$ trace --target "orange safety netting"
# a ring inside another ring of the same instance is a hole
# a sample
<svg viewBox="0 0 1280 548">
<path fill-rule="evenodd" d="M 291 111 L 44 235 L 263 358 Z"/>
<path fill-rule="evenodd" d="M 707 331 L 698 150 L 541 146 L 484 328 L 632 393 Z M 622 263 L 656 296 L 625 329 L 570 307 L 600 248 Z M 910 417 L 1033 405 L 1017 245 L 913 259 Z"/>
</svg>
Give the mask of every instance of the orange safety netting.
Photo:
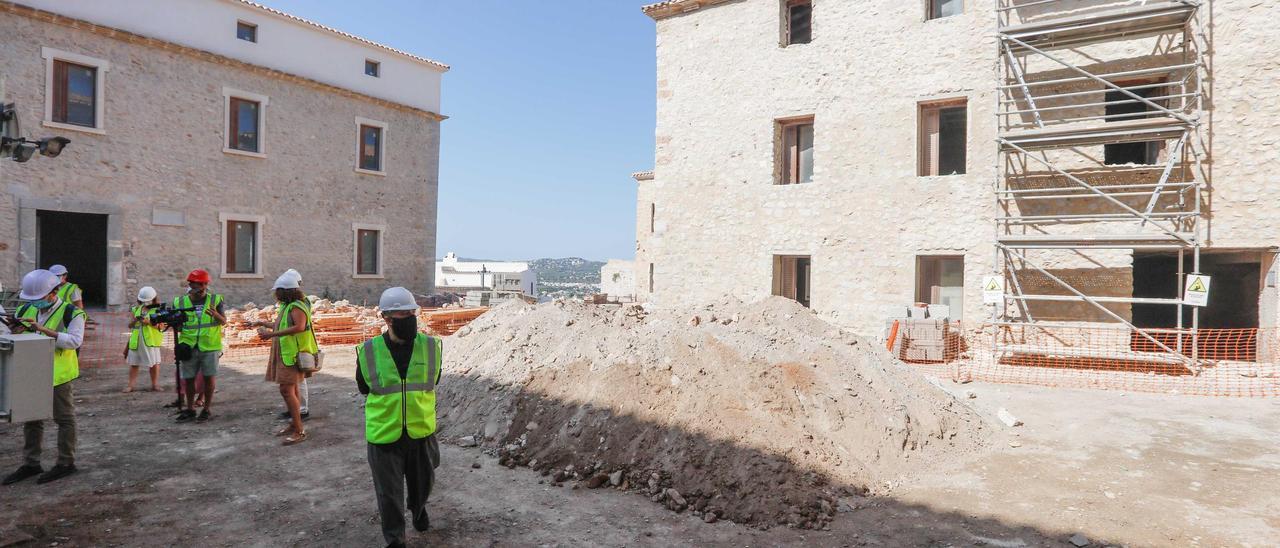
<svg viewBox="0 0 1280 548">
<path fill-rule="evenodd" d="M 1275 328 L 1175 330 L 1150 330 L 1151 339 L 1127 327 L 1103 326 L 1016 326 L 972 325 L 950 322 L 939 334 L 928 335 L 921 344 L 939 346 L 937 352 L 925 352 L 915 348 L 909 334 L 891 350 L 902 360 L 930 374 L 963 382 L 971 380 L 999 383 L 1104 389 L 1128 391 L 1237 397 L 1280 397 L 1280 368 L 1277 364 L 1280 331 Z"/>
</svg>

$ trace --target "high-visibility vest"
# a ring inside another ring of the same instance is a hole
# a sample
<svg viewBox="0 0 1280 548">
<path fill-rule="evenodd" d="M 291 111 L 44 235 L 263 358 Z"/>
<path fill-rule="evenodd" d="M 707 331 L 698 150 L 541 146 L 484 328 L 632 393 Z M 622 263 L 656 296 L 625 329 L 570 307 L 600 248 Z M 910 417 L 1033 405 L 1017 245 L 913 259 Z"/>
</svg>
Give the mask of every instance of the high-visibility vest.
<svg viewBox="0 0 1280 548">
<path fill-rule="evenodd" d="M 148 315 L 148 309 L 144 306 L 139 305 L 132 308 L 133 317 L 138 323 L 131 331 L 128 349 L 133 350 L 139 350 L 139 340 L 146 347 L 160 347 L 163 343 L 163 335 L 161 331 L 152 325 L 142 323 L 142 319 Z"/>
<path fill-rule="evenodd" d="M 311 323 L 311 313 L 308 307 L 303 305 L 301 301 L 294 301 L 282 306 L 279 314 L 277 331 L 287 329 L 290 325 L 290 311 L 295 308 L 302 310 L 306 318 L 306 329 L 298 333 L 279 337 L 280 351 L 283 363 L 287 366 L 295 366 L 297 361 L 297 356 L 300 351 L 314 354 L 318 352 L 318 347 Z"/>
<path fill-rule="evenodd" d="M 206 294 L 203 311 L 199 316 L 193 311 L 185 312 L 186 318 L 177 342 L 190 345 L 194 350 L 205 352 L 222 351 L 223 327 L 216 323 L 210 311 L 215 310 L 218 305 L 223 302 L 223 296 L 214 294 Z M 185 309 L 194 307 L 189 294 L 174 299 L 174 308 Z"/>
<path fill-rule="evenodd" d="M 64 349 L 55 347 L 53 364 L 54 368 L 53 386 L 57 386 L 78 378 L 79 374 L 78 356 L 76 349 Z M 54 305 L 55 309 L 44 322 L 44 327 L 61 333 L 65 333 L 70 322 L 77 317 L 85 317 L 84 312 L 68 302 L 59 301 Z M 17 312 L 16 317 L 38 320 L 39 309 L 29 304 L 25 304 Z"/>
<path fill-rule="evenodd" d="M 442 347 L 440 339 L 419 333 L 415 339 L 411 358 L 406 377 L 402 379 L 383 336 L 377 336 L 356 347 L 357 365 L 370 390 L 365 403 L 366 439 L 369 443 L 386 444 L 398 441 L 406 430 L 411 439 L 423 439 L 436 431 L 435 386 L 441 371 L 441 357 Z"/>
<path fill-rule="evenodd" d="M 65 302 L 71 303 L 75 292 L 80 289 L 78 285 L 70 282 L 66 282 L 59 287 L 56 294 L 57 298 Z"/>
</svg>

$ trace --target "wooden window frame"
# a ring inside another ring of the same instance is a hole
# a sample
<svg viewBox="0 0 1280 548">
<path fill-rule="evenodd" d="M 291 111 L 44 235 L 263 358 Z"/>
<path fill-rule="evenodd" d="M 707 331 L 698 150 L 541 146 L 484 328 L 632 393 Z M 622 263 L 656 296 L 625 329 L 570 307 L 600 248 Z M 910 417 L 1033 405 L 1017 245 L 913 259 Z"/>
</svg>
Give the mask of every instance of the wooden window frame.
<svg viewBox="0 0 1280 548">
<path fill-rule="evenodd" d="M 800 253 L 782 253 L 772 255 L 772 270 L 773 274 L 771 291 L 772 295 L 795 300 L 808 308 L 812 308 L 812 298 L 813 260 L 811 255 Z M 804 286 L 808 299 L 802 301 L 798 292 L 800 288 L 797 284 L 799 260 L 807 261 L 807 268 Z"/>
<path fill-rule="evenodd" d="M 241 41 L 258 44 L 258 25 L 253 23 L 241 20 L 237 20 L 236 33 L 236 38 Z M 249 29 L 252 38 L 247 39 L 240 36 L 241 27 L 245 27 Z"/>
<path fill-rule="evenodd" d="M 353 259 L 352 268 L 352 279 L 385 279 L 384 263 L 385 237 L 387 233 L 387 226 L 384 224 L 352 223 L 353 242 L 352 255 Z M 378 236 L 376 253 L 377 273 L 360 273 L 360 235 L 361 231 L 375 231 Z"/>
<path fill-rule="evenodd" d="M 794 45 L 801 45 L 808 44 L 813 42 L 813 0 L 783 0 L 781 6 L 781 47 L 785 48 Z M 792 22 L 791 15 L 792 8 L 799 5 L 808 5 L 810 9 L 809 22 L 809 40 L 804 42 L 793 42 L 791 35 L 791 26 Z"/>
<path fill-rule="evenodd" d="M 264 277 L 263 272 L 264 265 L 263 236 L 265 230 L 266 218 L 261 216 L 224 213 L 220 213 L 219 218 L 221 237 L 220 257 L 221 255 L 220 278 L 231 279 L 260 279 Z M 230 272 L 229 267 L 232 259 L 228 254 L 229 246 L 231 242 L 229 226 L 233 222 L 242 222 L 255 223 L 254 241 L 255 263 L 253 272 Z"/>
<path fill-rule="evenodd" d="M 110 68 L 110 63 L 104 60 L 42 46 L 41 54 L 45 62 L 45 98 L 43 126 L 47 127 L 100 135 L 105 135 L 105 107 L 106 103 L 105 88 L 106 75 Z M 54 121 L 55 104 L 57 87 L 55 66 L 58 61 L 95 69 L 94 96 L 94 123 L 93 127 Z"/>
<path fill-rule="evenodd" d="M 951 320 L 963 320 L 963 304 L 966 291 L 964 276 L 966 264 L 966 256 L 962 254 L 921 254 L 916 256 L 914 279 L 914 303 L 943 304 L 933 302 L 932 294 L 924 295 L 923 286 L 924 262 L 929 261 L 936 261 L 938 265 L 938 275 L 940 280 L 942 275 L 941 262 L 947 260 L 959 261 L 961 269 L 961 285 L 952 287 L 961 287 L 962 291 L 961 298 L 961 310 L 951 310 Z"/>
<path fill-rule="evenodd" d="M 385 122 L 359 117 L 355 117 L 355 172 L 368 175 L 387 176 L 387 157 L 388 131 L 389 125 Z M 366 126 L 380 129 L 380 139 L 378 153 L 378 170 L 369 170 L 361 167 L 363 139 L 363 130 Z"/>
<path fill-rule="evenodd" d="M 940 177 L 963 176 L 968 173 L 968 164 L 969 156 L 967 147 L 969 134 L 968 97 L 953 97 L 924 101 L 917 104 L 917 144 L 916 148 L 918 177 Z M 931 137 L 929 118 L 930 113 L 936 113 L 932 117 L 940 122 L 940 112 L 945 109 L 958 108 L 966 108 L 965 127 L 966 138 L 965 149 L 965 169 L 963 173 L 949 174 L 939 174 L 937 164 L 941 161 L 938 152 L 940 141 L 940 126 L 938 130 L 939 142 L 935 143 Z"/>
<path fill-rule="evenodd" d="M 805 184 L 813 183 L 812 174 L 810 181 L 800 181 L 801 152 L 799 145 L 799 128 L 806 126 L 813 127 L 815 154 L 816 152 L 816 134 L 815 115 L 803 116 L 779 119 L 775 121 L 775 138 L 776 142 L 775 151 L 775 172 L 774 183 L 779 186 Z M 793 148 L 788 146 L 788 133 L 792 131 L 796 131 L 796 144 Z"/>
<path fill-rule="evenodd" d="M 267 113 L 270 100 L 269 96 L 223 87 L 224 105 L 224 121 L 223 152 L 228 154 L 258 158 L 267 158 Z M 233 124 L 232 99 L 254 102 L 258 103 L 258 151 L 246 151 L 230 147 L 231 138 L 234 134 L 236 123 Z"/>
<path fill-rule="evenodd" d="M 377 78 L 380 78 L 381 74 L 381 62 L 375 60 L 369 59 L 365 59 L 365 75 Z M 371 74 L 369 70 L 371 66 L 373 68 L 373 72 Z"/>
</svg>

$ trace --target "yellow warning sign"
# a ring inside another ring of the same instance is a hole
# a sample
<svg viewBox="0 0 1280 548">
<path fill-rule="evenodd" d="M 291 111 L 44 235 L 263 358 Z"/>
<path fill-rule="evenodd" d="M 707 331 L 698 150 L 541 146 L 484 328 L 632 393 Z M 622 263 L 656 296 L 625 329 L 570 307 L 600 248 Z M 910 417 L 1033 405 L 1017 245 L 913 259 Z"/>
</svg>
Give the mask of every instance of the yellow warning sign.
<svg viewBox="0 0 1280 548">
<path fill-rule="evenodd" d="M 988 276 L 983 278 L 983 300 L 984 304 L 994 304 L 998 305 L 1005 303 L 1004 288 L 1004 281 L 1003 277 L 995 276 Z"/>
<path fill-rule="evenodd" d="M 1186 282 L 1183 301 L 1186 305 L 1202 307 L 1207 306 L 1209 290 L 1211 285 L 1211 277 L 1200 275 L 1188 275 Z"/>
<path fill-rule="evenodd" d="M 997 279 L 992 277 L 993 278 L 988 278 L 988 285 L 984 289 L 984 291 L 1001 291 L 1000 285 Z"/>
</svg>

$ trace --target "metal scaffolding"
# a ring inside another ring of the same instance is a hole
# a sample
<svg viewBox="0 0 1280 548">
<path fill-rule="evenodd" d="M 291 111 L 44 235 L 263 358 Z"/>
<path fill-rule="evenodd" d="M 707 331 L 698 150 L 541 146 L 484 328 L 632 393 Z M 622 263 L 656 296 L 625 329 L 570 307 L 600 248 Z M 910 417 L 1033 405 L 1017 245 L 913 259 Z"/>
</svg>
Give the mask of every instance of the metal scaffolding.
<svg viewBox="0 0 1280 548">
<path fill-rule="evenodd" d="M 1086 303 L 1097 317 L 1126 325 L 1141 343 L 1125 359 L 1156 363 L 1178 363 L 1196 374 L 1201 364 L 1198 349 L 1199 310 L 1192 307 L 1188 323 L 1181 295 L 1188 257 L 1192 274 L 1199 274 L 1202 242 L 1203 193 L 1207 193 L 1205 115 L 1205 34 L 1200 20 L 1201 2 L 1190 0 L 1141 0 L 1083 3 L 1078 0 L 998 0 L 998 118 L 996 262 L 1005 279 L 1004 301 L 994 312 L 996 361 L 1031 351 L 1019 342 L 1018 333 L 1081 322 L 1087 318 L 1040 318 L 1035 303 Z M 1148 251 L 1178 255 L 1178 298 L 1142 298 L 1129 295 L 1095 295 L 1080 276 L 1063 273 L 1078 265 L 1099 267 L 1107 263 L 1097 257 Z M 1135 326 L 1123 307 L 1136 305 L 1176 306 L 1177 328 L 1154 329 Z M 1053 290 L 1027 292 L 1029 277 Z M 1064 348 L 1054 353 L 1070 357 L 1086 350 Z"/>
</svg>

